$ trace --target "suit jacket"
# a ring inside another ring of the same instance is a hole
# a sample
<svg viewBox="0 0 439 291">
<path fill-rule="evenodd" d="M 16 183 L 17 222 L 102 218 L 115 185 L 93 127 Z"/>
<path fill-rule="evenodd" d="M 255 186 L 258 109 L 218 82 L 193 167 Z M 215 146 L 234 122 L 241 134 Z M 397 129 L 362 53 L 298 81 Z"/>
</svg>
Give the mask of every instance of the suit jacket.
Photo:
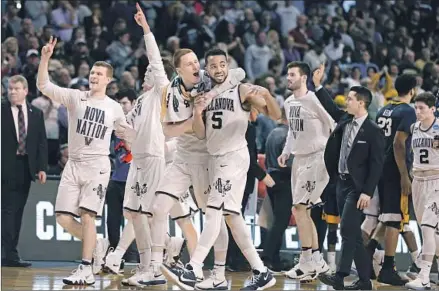
<svg viewBox="0 0 439 291">
<path fill-rule="evenodd" d="M 27 106 L 27 111 L 28 119 L 27 128 L 26 149 L 28 157 L 30 175 L 33 182 L 35 179 L 35 175 L 40 171 L 46 171 L 48 162 L 48 151 L 45 124 L 43 114 L 41 110 L 33 106 L 28 101 Z M 8 100 L 2 103 L 1 112 L 1 118 L 2 126 L 1 135 L 2 145 L 1 149 L 2 161 L 1 165 L 2 171 L 2 181 L 15 178 L 16 173 L 15 169 L 16 161 L 16 156 L 18 145 L 17 135 L 11 108 L 11 104 Z"/>
<path fill-rule="evenodd" d="M 385 158 L 385 146 L 384 135 L 381 129 L 367 117 L 358 132 L 353 142 L 350 153 L 347 160 L 348 171 L 352 178 L 358 192 L 366 194 L 372 197 L 381 175 Z M 317 97 L 325 109 L 337 123 L 336 127 L 329 137 L 325 151 L 324 157 L 328 173 L 332 178 L 339 174 L 338 170 L 342 140 L 345 126 L 353 120 L 353 115 L 349 114 L 343 110 L 339 109 L 332 99 L 329 93 L 324 87 L 316 92 Z"/>
</svg>

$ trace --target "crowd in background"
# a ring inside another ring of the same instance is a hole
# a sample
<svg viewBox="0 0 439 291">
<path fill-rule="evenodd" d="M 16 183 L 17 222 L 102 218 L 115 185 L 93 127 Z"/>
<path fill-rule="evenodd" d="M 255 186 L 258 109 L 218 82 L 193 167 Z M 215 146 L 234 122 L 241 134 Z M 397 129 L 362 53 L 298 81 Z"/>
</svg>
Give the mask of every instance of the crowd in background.
<svg viewBox="0 0 439 291">
<path fill-rule="evenodd" d="M 202 58 L 207 49 L 216 46 L 228 51 L 230 68 L 241 67 L 245 69 L 248 81 L 268 88 L 281 107 L 286 97 L 290 94 L 286 89 L 286 65 L 292 61 L 306 61 L 314 70 L 322 62 L 328 63 L 324 85 L 332 94 L 337 104 L 343 108 L 348 89 L 354 85 L 365 85 L 374 93 L 369 113 L 373 119 L 378 109 L 397 94 L 392 83 L 400 73 L 411 73 L 417 75 L 419 91 L 438 91 L 439 84 L 439 2 L 425 0 L 341 1 L 270 1 L 264 0 L 238 1 L 183 0 L 179 1 L 138 1 L 143 8 L 161 49 L 163 57 L 171 57 L 178 48 L 190 48 L 196 52 L 203 66 Z M 36 76 L 41 48 L 53 34 L 58 37 L 57 48 L 49 64 L 50 78 L 59 86 L 87 90 L 89 69 L 95 61 L 108 61 L 115 67 L 115 77 L 107 89 L 107 95 L 113 98 L 120 89 L 131 89 L 140 95 L 144 74 L 148 64 L 141 30 L 134 22 L 135 1 L 129 0 L 105 1 L 57 0 L 23 1 L 2 1 L 2 34 L 1 71 L 2 99 L 6 97 L 8 78 L 20 73 L 29 81 L 29 101 L 44 112 L 49 149 L 50 174 L 60 174 L 68 158 L 66 108 L 42 95 L 36 88 Z M 266 138 L 276 123 L 261 115 L 252 121 L 256 127 L 256 140 L 259 153 L 263 153 Z"/>
</svg>

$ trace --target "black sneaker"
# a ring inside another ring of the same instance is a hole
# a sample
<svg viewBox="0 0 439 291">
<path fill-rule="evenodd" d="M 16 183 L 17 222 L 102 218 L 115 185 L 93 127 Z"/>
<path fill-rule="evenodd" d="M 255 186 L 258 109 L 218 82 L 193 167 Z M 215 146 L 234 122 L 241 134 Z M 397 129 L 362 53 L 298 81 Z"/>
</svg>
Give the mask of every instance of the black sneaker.
<svg viewBox="0 0 439 291">
<path fill-rule="evenodd" d="M 178 281 L 180 276 L 184 273 L 184 268 L 183 268 L 177 264 L 173 264 L 169 265 L 164 263 L 161 265 L 161 269 L 163 273 L 163 274 L 171 280 L 175 282 L 177 282 Z"/>
<path fill-rule="evenodd" d="M 276 284 L 276 280 L 268 269 L 266 269 L 266 271 L 261 273 L 261 272 L 257 270 L 253 270 L 253 274 L 249 283 L 241 289 L 239 290 L 262 290 L 267 289 L 274 286 Z"/>
<path fill-rule="evenodd" d="M 182 273 L 175 282 L 181 288 L 185 290 L 194 290 L 195 286 L 195 284 L 204 280 L 204 278 L 197 278 L 194 271 L 193 272 L 193 267 L 189 264 L 187 264 Z"/>
<path fill-rule="evenodd" d="M 394 286 L 403 286 L 409 281 L 402 278 L 401 277 L 397 271 L 395 267 L 391 268 L 382 268 L 378 277 L 377 280 L 379 283 L 388 284 Z"/>
</svg>

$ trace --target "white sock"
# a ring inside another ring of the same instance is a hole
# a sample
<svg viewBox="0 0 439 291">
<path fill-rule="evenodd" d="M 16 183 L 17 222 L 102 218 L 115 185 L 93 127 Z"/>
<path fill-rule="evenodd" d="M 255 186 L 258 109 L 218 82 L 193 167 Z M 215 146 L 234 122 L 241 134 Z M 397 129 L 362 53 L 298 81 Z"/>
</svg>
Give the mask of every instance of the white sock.
<svg viewBox="0 0 439 291">
<path fill-rule="evenodd" d="M 225 267 L 227 256 L 227 251 L 228 247 L 229 239 L 226 223 L 225 224 L 224 218 L 221 223 L 221 227 L 220 232 L 214 245 L 214 259 L 215 269 L 218 276 L 219 277 L 224 278 L 225 276 Z"/>
<path fill-rule="evenodd" d="M 312 249 L 308 249 L 306 250 L 302 250 L 302 254 L 303 258 L 305 261 L 309 261 L 312 260 Z"/>
<path fill-rule="evenodd" d="M 136 237 L 136 241 L 139 253 L 140 261 L 140 266 L 147 269 L 149 267 L 151 260 L 151 241 L 149 225 L 148 219 L 145 214 L 138 214 L 133 220 L 133 224 L 135 232 Z"/>
<path fill-rule="evenodd" d="M 432 263 L 427 261 L 422 260 L 421 262 L 420 260 L 421 270 L 419 274 L 420 279 L 421 277 L 422 282 L 429 282 L 430 280 L 429 276 L 430 274 Z"/>
<path fill-rule="evenodd" d="M 321 258 L 320 253 L 321 252 L 317 250 L 313 252 L 312 253 L 312 258 L 314 261 L 315 262 L 320 262 Z"/>
<path fill-rule="evenodd" d="M 327 252 L 327 257 L 328 263 L 331 267 L 332 266 L 336 265 L 336 252 Z"/>
<path fill-rule="evenodd" d="M 225 278 L 225 264 L 221 265 L 217 265 L 215 261 L 215 263 L 214 268 L 216 272 L 218 278 Z"/>
</svg>

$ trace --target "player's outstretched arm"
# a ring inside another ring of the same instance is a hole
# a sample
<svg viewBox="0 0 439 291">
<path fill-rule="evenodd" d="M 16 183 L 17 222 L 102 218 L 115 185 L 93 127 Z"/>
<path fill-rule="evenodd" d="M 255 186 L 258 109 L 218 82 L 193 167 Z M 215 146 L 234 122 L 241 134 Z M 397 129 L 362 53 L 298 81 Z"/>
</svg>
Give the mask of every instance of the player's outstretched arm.
<svg viewBox="0 0 439 291">
<path fill-rule="evenodd" d="M 81 91 L 65 88 L 60 87 L 52 83 L 49 78 L 48 67 L 49 61 L 53 53 L 57 43 L 57 39 L 51 36 L 49 42 L 42 48 L 41 53 L 41 57 L 38 70 L 37 77 L 37 86 L 38 90 L 42 92 L 42 94 L 57 102 L 64 104 L 68 108 L 71 102 L 75 95 Z"/>
<path fill-rule="evenodd" d="M 341 118 L 346 112 L 338 107 L 332 99 L 330 95 L 326 89 L 321 86 L 321 82 L 324 74 L 325 67 L 322 63 L 319 68 L 314 71 L 313 76 L 313 82 L 316 88 L 316 92 L 315 93 L 318 99 L 323 107 L 335 121 L 338 123 Z"/>
<path fill-rule="evenodd" d="M 206 136 L 205 128 L 205 124 L 203 119 L 203 115 L 204 109 L 206 106 L 206 101 L 203 93 L 195 98 L 194 105 L 194 111 L 193 124 L 192 126 L 194 133 L 197 137 L 197 138 L 201 140 L 205 138 Z"/>
<path fill-rule="evenodd" d="M 257 109 L 258 111 L 263 113 L 268 116 L 272 119 L 276 121 L 281 118 L 281 111 L 279 106 L 276 100 L 270 93 L 266 88 L 260 86 L 248 84 L 244 84 L 239 88 L 240 92 L 241 100 L 243 103 L 246 102 Z"/>
<path fill-rule="evenodd" d="M 144 38 L 148 60 L 151 67 L 151 72 L 153 75 L 157 93 L 158 92 L 162 92 L 163 88 L 168 85 L 169 81 L 166 74 L 162 60 L 159 48 L 156 41 L 154 36 L 150 29 L 150 27 L 142 10 L 138 2 L 136 6 L 137 11 L 134 17 L 137 24 L 142 27 L 144 34 Z"/>
</svg>

